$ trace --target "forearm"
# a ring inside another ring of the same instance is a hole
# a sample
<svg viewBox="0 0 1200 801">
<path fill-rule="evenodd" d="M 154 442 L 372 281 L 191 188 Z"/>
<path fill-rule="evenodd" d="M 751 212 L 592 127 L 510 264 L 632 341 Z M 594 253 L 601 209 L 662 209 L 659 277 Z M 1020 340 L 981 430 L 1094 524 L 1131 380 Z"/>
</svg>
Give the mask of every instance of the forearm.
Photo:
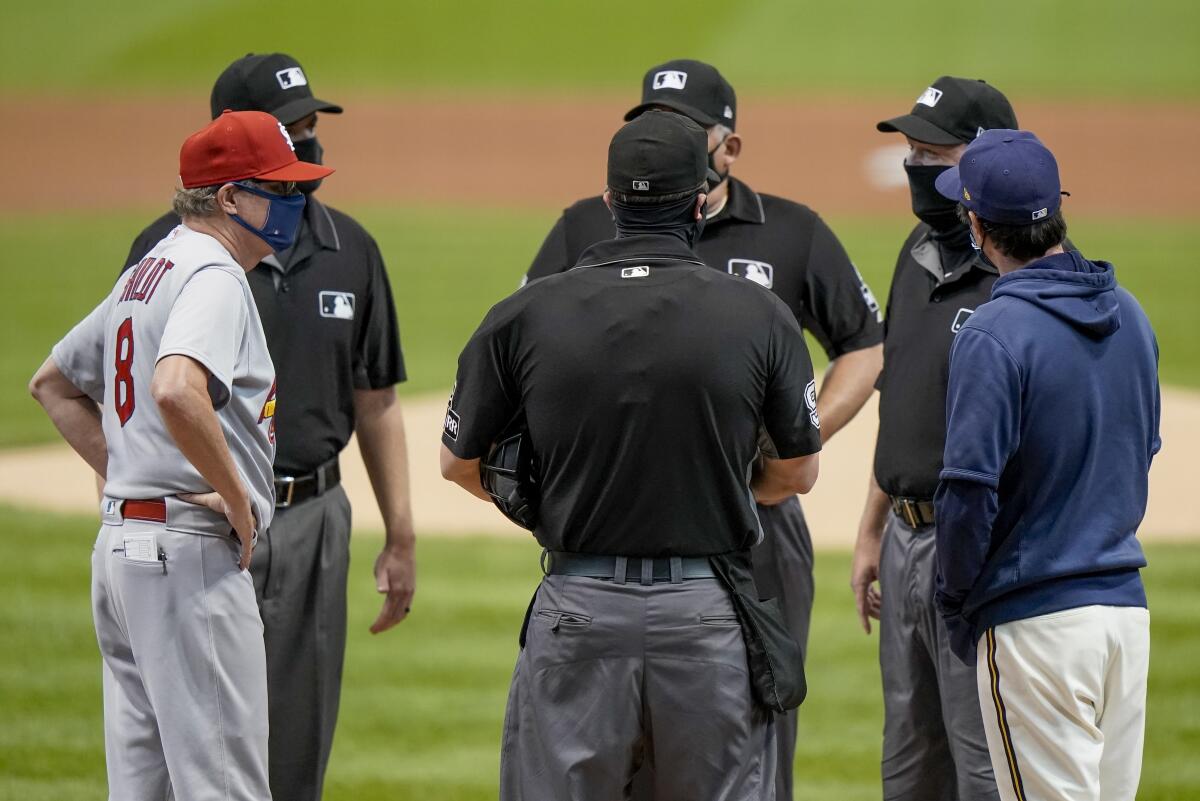
<svg viewBox="0 0 1200 801">
<path fill-rule="evenodd" d="M 755 466 L 751 481 L 751 489 L 757 503 L 764 505 L 776 505 L 798 494 L 804 494 L 811 490 L 817 478 L 819 465 L 819 454 L 812 454 L 808 456 L 786 459 L 776 459 L 760 457 Z"/>
<path fill-rule="evenodd" d="M 394 389 L 389 387 L 383 390 L 360 390 L 355 392 L 356 430 L 360 451 L 384 522 L 387 547 L 410 553 L 414 549 L 415 537 L 413 525 L 406 438 L 402 409 L 396 398 Z"/>
<path fill-rule="evenodd" d="M 230 452 L 208 394 L 194 387 L 173 390 L 169 395 L 156 393 L 160 414 L 168 431 L 184 456 L 197 470 L 213 490 L 230 503 L 248 502 L 248 495 Z"/>
<path fill-rule="evenodd" d="M 107 448 L 102 427 L 100 410 L 97 404 L 87 397 L 59 398 L 43 404 L 48 415 L 64 439 L 81 458 L 102 478 L 106 476 L 107 464 Z"/>
<path fill-rule="evenodd" d="M 860 540 L 867 538 L 875 542 L 881 541 L 890 505 L 890 499 L 879 487 L 872 468 L 869 478 L 866 498 L 860 524 L 858 536 Z"/>
<path fill-rule="evenodd" d="M 817 410 L 821 423 L 822 442 L 826 442 L 855 416 L 870 397 L 882 366 L 882 344 L 844 353 L 831 362 L 826 370 L 817 402 Z"/>
<path fill-rule="evenodd" d="M 107 447 L 102 428 L 101 410 L 97 404 L 67 380 L 52 359 L 48 357 L 29 384 L 30 393 L 42 406 L 53 423 L 64 439 L 99 476 L 106 477 L 107 461 Z"/>
<path fill-rule="evenodd" d="M 462 459 L 456 456 L 443 444 L 441 449 L 440 464 L 442 474 L 445 479 L 457 484 L 471 494 L 485 501 L 492 500 L 482 485 L 480 477 L 480 459 Z"/>
</svg>

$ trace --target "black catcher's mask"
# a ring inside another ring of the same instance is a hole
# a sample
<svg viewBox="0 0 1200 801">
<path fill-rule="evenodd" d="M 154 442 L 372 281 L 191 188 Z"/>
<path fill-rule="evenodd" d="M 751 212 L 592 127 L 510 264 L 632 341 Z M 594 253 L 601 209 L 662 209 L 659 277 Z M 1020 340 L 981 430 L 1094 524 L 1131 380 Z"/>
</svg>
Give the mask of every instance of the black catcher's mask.
<svg viewBox="0 0 1200 801">
<path fill-rule="evenodd" d="M 481 484 L 499 510 L 508 518 L 521 527 L 532 531 L 536 526 L 540 497 L 540 488 L 532 448 L 527 431 L 520 430 L 501 439 L 492 446 L 486 458 L 480 461 L 480 472 Z"/>
</svg>

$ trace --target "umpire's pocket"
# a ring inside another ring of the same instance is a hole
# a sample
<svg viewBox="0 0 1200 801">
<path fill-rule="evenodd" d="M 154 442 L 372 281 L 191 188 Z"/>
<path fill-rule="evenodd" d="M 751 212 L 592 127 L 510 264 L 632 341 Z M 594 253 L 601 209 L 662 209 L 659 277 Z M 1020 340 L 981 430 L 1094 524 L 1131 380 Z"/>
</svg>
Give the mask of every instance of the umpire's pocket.
<svg viewBox="0 0 1200 801">
<path fill-rule="evenodd" d="M 592 617 L 573 612 L 549 609 L 541 609 L 536 612 L 538 619 L 547 622 L 551 631 L 556 632 L 562 629 L 575 630 L 586 629 L 591 625 Z"/>
</svg>

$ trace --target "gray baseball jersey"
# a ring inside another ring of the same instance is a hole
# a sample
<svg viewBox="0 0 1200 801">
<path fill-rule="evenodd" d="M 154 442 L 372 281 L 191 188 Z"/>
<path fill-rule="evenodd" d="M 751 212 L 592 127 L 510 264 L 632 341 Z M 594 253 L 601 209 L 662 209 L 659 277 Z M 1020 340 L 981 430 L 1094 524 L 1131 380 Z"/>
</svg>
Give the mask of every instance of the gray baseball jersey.
<svg viewBox="0 0 1200 801">
<path fill-rule="evenodd" d="M 274 455 L 275 372 L 245 272 L 215 239 L 180 225 L 123 275 L 107 298 L 53 348 L 53 360 L 66 378 L 100 404 L 108 453 L 106 495 L 117 498 L 156 498 L 182 493 L 209 492 L 212 488 L 178 449 L 150 395 L 152 378 L 158 361 L 169 355 L 185 355 L 199 362 L 209 373 L 208 390 L 222 430 L 253 506 L 260 533 L 270 524 L 274 508 L 272 463 Z"/>
</svg>

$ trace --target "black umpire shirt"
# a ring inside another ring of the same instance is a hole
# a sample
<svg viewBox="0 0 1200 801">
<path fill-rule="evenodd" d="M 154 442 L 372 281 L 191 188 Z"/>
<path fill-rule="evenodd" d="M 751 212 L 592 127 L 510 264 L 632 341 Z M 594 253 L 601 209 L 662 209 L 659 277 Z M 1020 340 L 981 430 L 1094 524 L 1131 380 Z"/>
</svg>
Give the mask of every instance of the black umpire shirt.
<svg viewBox="0 0 1200 801">
<path fill-rule="evenodd" d="M 700 556 L 742 550 L 756 543 L 761 535 L 749 483 L 760 425 L 771 436 L 781 458 L 805 456 L 820 450 L 811 362 L 801 331 L 788 307 L 758 285 L 707 268 L 681 240 L 668 235 L 640 235 L 599 243 L 588 249 L 575 269 L 531 282 L 491 310 L 462 353 L 443 442 L 458 458 L 479 458 L 517 415 L 523 415 L 540 469 L 543 496 L 535 536 L 543 547 L 571 552 L 637 556 Z"/>
<path fill-rule="evenodd" d="M 932 500 L 937 487 L 943 459 L 946 425 L 945 409 L 950 351 L 954 336 L 978 306 L 988 301 L 998 272 L 971 247 L 965 227 L 948 237 L 936 237 L 928 225 L 920 222 L 911 233 L 900 251 L 889 294 L 885 322 L 884 365 L 878 381 L 880 422 L 875 457 L 875 476 L 880 487 L 887 495 Z"/>
<path fill-rule="evenodd" d="M 273 254 L 246 275 L 256 302 L 276 372 L 278 398 L 275 469 L 276 475 L 306 475 L 339 454 L 355 428 L 354 389 L 381 389 L 406 380 L 393 297 L 381 254 L 373 238 L 352 218 L 309 197 L 295 245 L 283 254 Z M 134 241 L 124 269 L 136 262 L 181 221 L 170 212 L 149 225 Z"/>
<path fill-rule="evenodd" d="M 801 325 L 813 334 L 831 360 L 852 351 L 879 344 L 883 337 L 879 305 L 832 231 L 816 213 L 804 205 L 756 191 L 731 176 L 727 204 L 706 225 L 695 251 L 704 263 L 718 270 L 746 278 L 769 288 L 787 304 Z M 579 201 L 565 210 L 549 233 L 527 274 L 529 281 L 573 267 L 584 248 L 615 236 L 615 222 L 600 196 Z"/>
</svg>

